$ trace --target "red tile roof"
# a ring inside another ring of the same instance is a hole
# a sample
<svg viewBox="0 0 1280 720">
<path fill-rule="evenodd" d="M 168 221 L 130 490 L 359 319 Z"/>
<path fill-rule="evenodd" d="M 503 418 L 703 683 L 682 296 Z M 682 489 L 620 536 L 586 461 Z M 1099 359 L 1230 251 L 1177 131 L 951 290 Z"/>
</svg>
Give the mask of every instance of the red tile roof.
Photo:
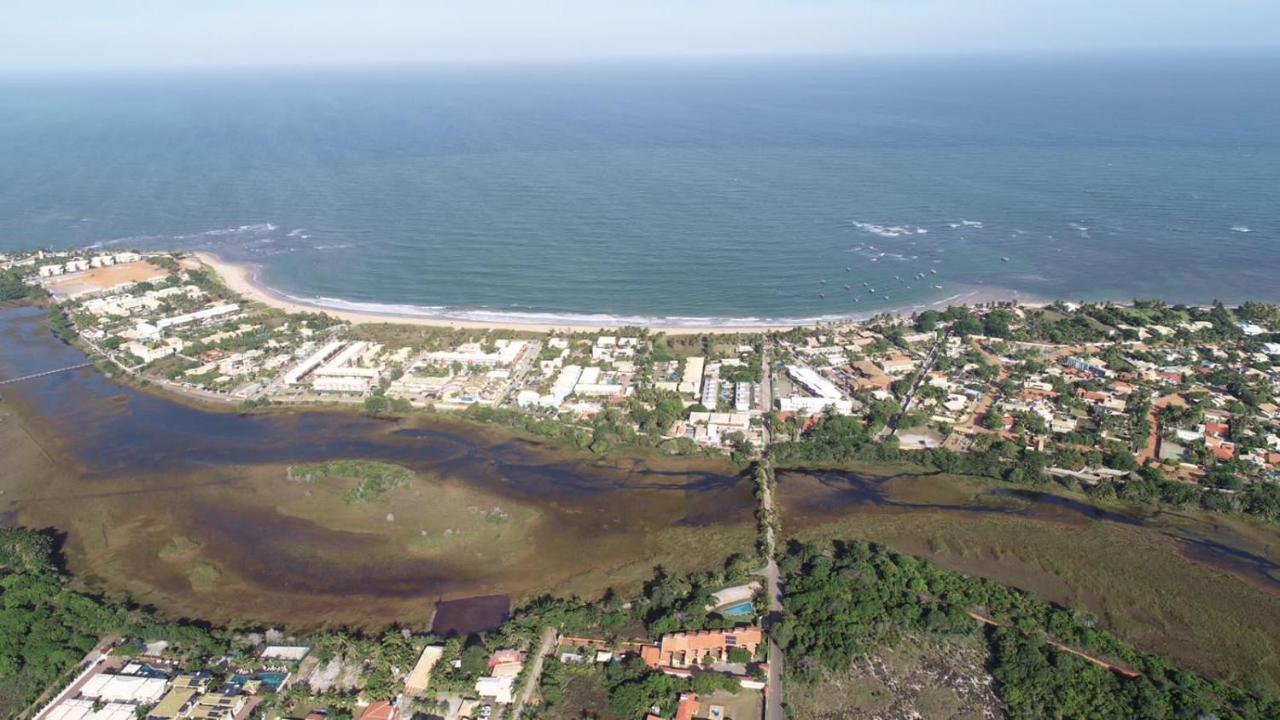
<svg viewBox="0 0 1280 720">
<path fill-rule="evenodd" d="M 686 693 L 681 695 L 674 720 L 692 720 L 699 709 L 698 696 L 694 693 Z"/>
<path fill-rule="evenodd" d="M 390 703 L 385 701 L 378 701 L 369 705 L 360 716 L 360 720 L 398 720 L 399 712 L 397 708 Z"/>
</svg>

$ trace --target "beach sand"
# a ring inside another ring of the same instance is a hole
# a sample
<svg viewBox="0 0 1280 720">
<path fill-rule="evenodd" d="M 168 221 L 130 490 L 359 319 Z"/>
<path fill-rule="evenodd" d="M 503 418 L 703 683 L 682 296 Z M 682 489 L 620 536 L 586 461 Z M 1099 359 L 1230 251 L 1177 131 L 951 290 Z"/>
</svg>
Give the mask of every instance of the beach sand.
<svg viewBox="0 0 1280 720">
<path fill-rule="evenodd" d="M 359 310 L 337 309 L 286 296 L 265 285 L 258 277 L 259 267 L 229 262 L 207 252 L 194 252 L 194 257 L 219 276 L 229 289 L 247 299 L 292 313 L 320 312 L 352 324 L 393 324 L 485 330 L 511 330 L 541 333 L 599 332 L 619 329 L 624 326 L 584 323 L 524 323 L 514 320 L 498 322 Z M 819 325 L 816 321 L 751 325 L 667 325 L 660 323 L 645 323 L 643 327 L 671 335 L 686 334 L 725 334 L 758 333 Z M 1014 292 L 996 288 L 968 288 L 948 298 L 948 302 L 902 308 L 886 308 L 888 312 L 908 313 L 933 307 L 1015 300 L 1024 305 L 1038 304 L 1040 300 L 1021 297 Z M 864 320 L 877 313 L 867 312 L 820 323 L 826 325 Z"/>
</svg>

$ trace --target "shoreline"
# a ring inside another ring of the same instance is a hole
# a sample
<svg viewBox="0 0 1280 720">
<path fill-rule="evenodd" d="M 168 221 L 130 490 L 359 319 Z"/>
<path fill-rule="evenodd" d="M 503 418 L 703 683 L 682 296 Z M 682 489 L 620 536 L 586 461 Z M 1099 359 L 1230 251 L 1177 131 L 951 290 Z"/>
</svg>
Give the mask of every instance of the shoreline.
<svg viewBox="0 0 1280 720">
<path fill-rule="evenodd" d="M 451 316 L 446 308 L 436 314 L 413 312 L 414 306 L 404 306 L 407 312 L 397 312 L 392 308 L 335 307 L 318 301 L 291 296 L 267 285 L 259 276 L 261 268 L 254 265 L 227 261 L 208 251 L 192 251 L 190 255 L 219 277 L 228 288 L 248 300 L 291 313 L 321 312 L 351 324 L 392 324 L 475 330 L 505 330 L 548 334 L 555 333 L 599 332 L 638 327 L 673 335 L 732 334 L 751 334 L 864 321 L 882 313 L 902 314 L 950 306 L 1012 301 L 1024 306 L 1047 305 L 1048 301 L 1032 297 L 1022 298 L 1016 291 L 970 287 L 936 302 L 839 316 L 772 320 L 734 324 L 730 318 L 717 324 L 713 319 L 687 324 L 640 319 L 636 322 L 592 321 L 593 315 L 582 314 L 583 322 L 536 320 L 523 321 L 509 317 L 489 320 Z"/>
</svg>

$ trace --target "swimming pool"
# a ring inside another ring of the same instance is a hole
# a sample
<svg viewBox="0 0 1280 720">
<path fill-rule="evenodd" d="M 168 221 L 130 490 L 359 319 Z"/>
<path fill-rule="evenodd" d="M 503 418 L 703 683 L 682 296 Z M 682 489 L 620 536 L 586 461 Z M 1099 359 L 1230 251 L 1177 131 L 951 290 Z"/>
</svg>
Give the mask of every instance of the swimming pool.
<svg viewBox="0 0 1280 720">
<path fill-rule="evenodd" d="M 251 680 L 257 680 L 261 682 L 263 687 L 270 691 L 277 691 L 283 683 L 287 676 L 285 673 L 277 672 L 264 671 L 255 673 L 253 675 L 239 674 L 234 674 L 229 682 L 239 688 L 247 682 Z"/>
<path fill-rule="evenodd" d="M 754 609 L 751 602 L 746 601 L 720 609 L 720 613 L 725 616 L 746 615 L 750 615 L 754 614 Z"/>
</svg>

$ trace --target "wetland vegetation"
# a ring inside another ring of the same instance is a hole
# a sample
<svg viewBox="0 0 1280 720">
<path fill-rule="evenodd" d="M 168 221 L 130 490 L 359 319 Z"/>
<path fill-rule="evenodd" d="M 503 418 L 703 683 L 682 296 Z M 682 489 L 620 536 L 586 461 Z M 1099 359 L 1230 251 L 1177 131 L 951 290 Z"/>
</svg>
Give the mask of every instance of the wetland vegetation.
<svg viewBox="0 0 1280 720">
<path fill-rule="evenodd" d="M 1263 693 L 1252 693 L 1178 669 L 1164 659 L 1135 649 L 1097 626 L 1093 619 L 1069 608 L 1055 606 L 999 583 L 948 571 L 926 561 L 890 552 L 879 546 L 857 542 L 837 542 L 832 549 L 803 544 L 794 545 L 780 563 L 785 579 L 785 616 L 771 634 L 784 649 L 795 696 L 809 694 L 805 686 L 849 671 L 854 663 L 885 646 L 896 645 L 905 634 L 985 638 L 994 687 L 1012 718 L 1123 717 L 1129 718 L 1220 717 L 1267 718 L 1280 714 L 1280 703 Z"/>
<path fill-rule="evenodd" d="M 714 458 L 598 457 L 540 444 L 502 431 L 422 416 L 394 419 L 330 412 L 250 414 L 214 412 L 113 383 L 89 368 L 7 387 L 0 408 L 0 438 L 4 443 L 0 509 L 6 524 L 53 528 L 64 535 L 68 567 L 92 590 L 128 595 L 175 615 L 231 622 L 385 626 L 392 623 L 426 625 L 439 601 L 509 593 L 517 602 L 548 592 L 596 597 L 609 590 L 637 593 L 659 565 L 676 577 L 755 550 L 752 483 L 735 465 Z M 1141 510 L 1064 491 L 965 478 L 885 461 L 853 471 L 779 471 L 778 500 L 783 530 L 797 540 L 864 539 L 931 559 L 946 568 L 992 579 L 1098 615 L 1100 624 L 1145 651 L 1162 653 L 1187 669 L 1254 687 L 1280 687 L 1280 637 L 1256 629 L 1280 627 L 1280 532 L 1243 517 L 1186 510 Z M 52 338 L 38 309 L 0 310 L 0 377 L 74 364 L 80 355 Z M 393 479 L 362 503 L 342 500 L 366 476 Z M 290 468 L 328 467 L 310 482 L 288 482 Z"/>
</svg>

